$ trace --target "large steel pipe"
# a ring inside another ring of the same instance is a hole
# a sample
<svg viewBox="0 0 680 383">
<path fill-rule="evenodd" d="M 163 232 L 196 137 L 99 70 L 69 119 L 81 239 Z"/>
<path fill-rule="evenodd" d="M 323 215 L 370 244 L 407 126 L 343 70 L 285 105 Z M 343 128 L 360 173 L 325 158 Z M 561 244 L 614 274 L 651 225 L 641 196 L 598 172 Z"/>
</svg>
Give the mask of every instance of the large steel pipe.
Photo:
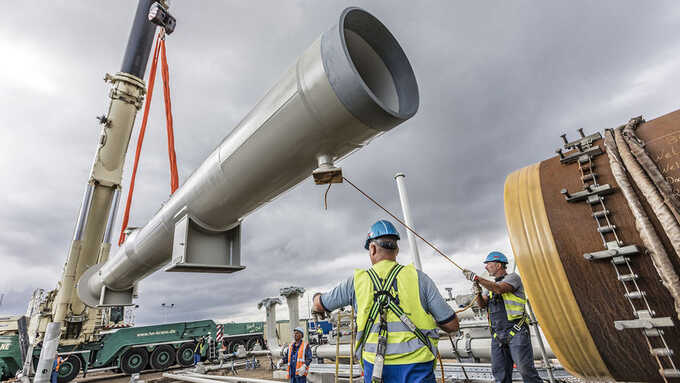
<svg viewBox="0 0 680 383">
<path fill-rule="evenodd" d="M 490 360 L 491 356 L 491 340 L 490 336 L 482 337 L 457 336 L 452 338 L 452 341 L 445 337 L 441 337 L 438 345 L 438 349 L 442 358 L 449 359 L 455 359 L 459 357 L 467 358 L 472 357 L 484 360 Z M 334 360 L 336 356 L 336 344 L 325 344 L 312 347 L 313 355 L 320 358 L 330 359 Z M 539 342 L 536 335 L 532 333 L 531 338 L 534 356 L 534 359 L 538 360 L 542 358 Z M 340 344 L 339 356 L 349 356 L 350 352 L 350 344 Z M 555 356 L 549 347 L 546 351 L 548 358 L 555 358 Z M 278 356 L 274 352 L 272 352 L 272 356 Z M 452 348 L 455 343 L 456 349 Z"/>
<path fill-rule="evenodd" d="M 207 232 L 224 231 L 237 226 L 243 217 L 308 177 L 317 166 L 319 158 L 337 160 L 364 146 L 373 138 L 412 117 L 418 108 L 419 99 L 416 80 L 408 59 L 396 40 L 383 24 L 373 16 L 359 8 L 348 8 L 341 14 L 339 22 L 312 44 L 282 78 L 226 138 L 150 221 L 142 228 L 133 232 L 115 255 L 102 265 L 93 266 L 79 281 L 78 293 L 83 301 L 92 306 L 100 304 L 102 289 L 112 293 L 128 291 L 140 280 L 159 269 L 170 260 L 176 223 L 187 216 Z"/>
<path fill-rule="evenodd" d="M 559 151 L 559 155 L 509 174 L 505 186 L 505 213 L 512 248 L 534 311 L 551 347 L 564 367 L 572 373 L 591 379 L 612 379 L 619 381 L 663 382 L 680 374 L 680 322 L 671 291 L 662 281 L 662 275 L 673 273 L 680 276 L 680 258 L 664 228 L 665 221 L 660 220 L 639 186 L 626 188 L 631 183 L 632 167 L 620 172 L 621 160 L 616 153 L 623 155 L 629 145 L 612 139 L 610 133 L 587 136 L 580 132 Z M 680 191 L 680 110 L 639 125 L 635 133 L 676 196 Z M 630 200 L 637 200 L 648 221 L 641 219 L 635 204 Z M 651 232 L 658 238 L 647 242 L 642 234 Z M 666 255 L 667 265 L 659 262 L 662 252 Z M 561 142 L 556 136 L 555 147 Z"/>
</svg>

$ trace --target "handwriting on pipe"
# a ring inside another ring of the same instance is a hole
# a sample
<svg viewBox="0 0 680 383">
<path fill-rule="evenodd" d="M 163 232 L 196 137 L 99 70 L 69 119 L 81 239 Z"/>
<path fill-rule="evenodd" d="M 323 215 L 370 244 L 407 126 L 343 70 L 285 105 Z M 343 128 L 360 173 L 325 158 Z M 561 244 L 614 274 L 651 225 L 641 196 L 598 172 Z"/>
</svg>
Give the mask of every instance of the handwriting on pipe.
<svg viewBox="0 0 680 383">
<path fill-rule="evenodd" d="M 658 138 L 647 143 L 646 148 L 662 174 L 665 178 L 672 186 L 674 193 L 680 195 L 680 131 Z"/>
</svg>

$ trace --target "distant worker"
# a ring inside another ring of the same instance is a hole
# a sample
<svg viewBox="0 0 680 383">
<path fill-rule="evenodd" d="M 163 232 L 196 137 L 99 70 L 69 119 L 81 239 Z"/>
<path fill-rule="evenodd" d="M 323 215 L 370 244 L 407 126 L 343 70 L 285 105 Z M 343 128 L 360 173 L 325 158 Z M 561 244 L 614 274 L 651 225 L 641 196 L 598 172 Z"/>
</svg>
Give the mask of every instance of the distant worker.
<svg viewBox="0 0 680 383">
<path fill-rule="evenodd" d="M 196 344 L 194 348 L 194 365 L 198 364 L 201 360 L 201 357 L 205 349 L 205 341 L 204 337 L 201 337 Z"/>
<path fill-rule="evenodd" d="M 469 270 L 463 270 L 466 279 L 477 283 L 477 300 L 481 307 L 488 307 L 488 314 L 492 338 L 491 349 L 492 372 L 497 383 L 508 383 L 512 382 L 513 362 L 517 367 L 524 382 L 542 382 L 535 368 L 532 345 L 528 323 L 528 317 L 525 310 L 526 298 L 522 282 L 518 274 L 514 273 L 507 274 L 508 258 L 501 252 L 494 251 L 489 253 L 484 262 L 489 275 L 495 278 L 495 282 L 479 277 L 473 272 Z M 482 296 L 480 285 L 489 290 Z"/>
<path fill-rule="evenodd" d="M 294 340 L 284 351 L 283 359 L 287 361 L 287 377 L 290 383 L 306 383 L 306 378 L 309 371 L 309 366 L 312 361 L 312 353 L 309 344 L 303 340 L 304 334 L 302 327 L 296 327 L 294 330 Z"/>
<path fill-rule="evenodd" d="M 323 330 L 320 324 L 317 327 L 316 332 L 318 339 L 318 343 L 320 346 L 323 342 L 322 343 L 323 337 Z"/>
<path fill-rule="evenodd" d="M 58 372 L 64 360 L 61 356 L 57 355 L 54 360 L 53 363 L 53 367 L 51 375 L 51 383 L 57 383 L 58 377 Z"/>
<path fill-rule="evenodd" d="M 352 276 L 327 293 L 314 295 L 313 311 L 324 313 L 352 304 L 357 312 L 357 356 L 361 358 L 365 382 L 380 381 L 388 383 L 436 382 L 433 369 L 438 351 L 437 347 L 439 335 L 438 327 L 447 332 L 456 332 L 459 327 L 457 315 L 441 295 L 435 283 L 423 272 L 410 265 L 404 266 L 397 263 L 399 233 L 390 221 L 381 220 L 372 225 L 364 244 L 372 266 L 368 270 L 357 269 Z"/>
</svg>

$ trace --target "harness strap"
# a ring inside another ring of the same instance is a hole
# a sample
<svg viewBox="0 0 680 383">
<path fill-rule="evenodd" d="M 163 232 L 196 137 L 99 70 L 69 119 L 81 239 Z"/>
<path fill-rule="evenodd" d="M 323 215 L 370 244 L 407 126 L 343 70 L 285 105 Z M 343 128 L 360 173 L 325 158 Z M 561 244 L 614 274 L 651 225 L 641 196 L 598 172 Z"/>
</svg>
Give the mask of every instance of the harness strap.
<svg viewBox="0 0 680 383">
<path fill-rule="evenodd" d="M 397 299 L 389 292 L 389 288 L 394 281 L 398 272 L 402 270 L 404 266 L 397 264 L 390 272 L 382 285 L 380 283 L 380 278 L 374 270 L 370 269 L 366 271 L 374 284 L 375 296 L 373 307 L 378 303 L 377 307 L 379 311 L 386 305 L 400 320 L 430 351 L 436 357 L 438 352 L 430 340 L 410 319 L 397 303 Z M 375 320 L 376 312 L 371 311 L 372 317 L 370 315 L 366 324 L 372 326 L 365 329 L 357 348 L 365 341 L 369 334 Z"/>
<path fill-rule="evenodd" d="M 519 332 L 524 324 L 527 323 L 528 317 L 527 315 L 524 315 L 518 322 L 514 324 L 512 328 L 509 332 L 510 338 L 511 338 Z M 492 331 L 491 330 L 493 338 L 497 338 L 497 333 Z"/>
<path fill-rule="evenodd" d="M 388 306 L 392 311 L 400 320 L 403 324 L 411 330 L 414 334 L 431 352 L 436 358 L 438 353 L 428 336 L 425 335 L 410 319 L 400 306 L 397 305 L 393 297 L 390 297 Z"/>
<path fill-rule="evenodd" d="M 385 304 L 386 299 L 384 294 L 374 295 L 374 301 L 369 312 L 364 328 L 364 332 L 356 345 L 355 350 L 359 350 L 365 342 L 368 337 L 376 319 Z M 392 284 L 396 278 L 397 274 L 405 267 L 397 263 L 390 271 L 382 286 L 379 283 L 380 279 L 377 275 L 374 270 L 370 269 L 367 270 L 369 277 L 371 280 L 376 291 L 383 291 L 388 289 Z"/>
</svg>

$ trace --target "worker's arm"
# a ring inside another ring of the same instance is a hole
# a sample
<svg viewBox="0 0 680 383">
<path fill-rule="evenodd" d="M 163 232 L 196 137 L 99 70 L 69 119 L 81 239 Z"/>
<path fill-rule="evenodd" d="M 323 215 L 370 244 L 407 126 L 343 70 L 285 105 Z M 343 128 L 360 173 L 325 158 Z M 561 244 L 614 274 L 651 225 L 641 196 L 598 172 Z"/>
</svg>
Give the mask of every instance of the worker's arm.
<svg viewBox="0 0 680 383">
<path fill-rule="evenodd" d="M 312 306 L 312 311 L 315 313 L 324 313 L 327 311 L 326 309 L 321 302 L 321 297 L 322 293 L 318 293 L 314 295 Z"/>
<path fill-rule="evenodd" d="M 502 281 L 500 282 L 496 282 L 479 277 L 476 280 L 480 285 L 495 294 L 501 294 L 510 292 L 514 292 L 516 288 L 510 284 Z"/>
<path fill-rule="evenodd" d="M 329 312 L 339 308 L 347 306 L 355 302 L 354 293 L 353 277 L 351 277 L 342 282 L 330 291 L 326 293 L 319 294 L 318 293 L 314 295 L 312 311 L 319 313 Z"/>
<path fill-rule="evenodd" d="M 418 279 L 421 303 L 426 312 L 433 316 L 439 328 L 449 333 L 458 331 L 459 327 L 459 321 L 457 316 L 451 307 L 442 296 L 433 280 L 428 275 L 421 271 L 418 271 Z"/>
<path fill-rule="evenodd" d="M 313 355 L 312 356 L 311 348 L 309 345 L 309 344 L 306 345 L 305 354 L 305 363 L 308 367 L 311 364 Z"/>
<path fill-rule="evenodd" d="M 496 294 L 501 294 L 510 292 L 514 292 L 519 286 L 521 282 L 518 275 L 514 273 L 506 274 L 502 281 L 496 282 L 482 278 L 472 271 L 464 268 L 463 273 L 467 279 L 474 283 L 479 283 L 483 287 L 492 292 Z"/>
<path fill-rule="evenodd" d="M 459 328 L 459 320 L 457 314 L 453 319 L 445 323 L 441 324 L 438 323 L 438 327 L 444 331 L 448 333 L 458 332 Z"/>
</svg>

